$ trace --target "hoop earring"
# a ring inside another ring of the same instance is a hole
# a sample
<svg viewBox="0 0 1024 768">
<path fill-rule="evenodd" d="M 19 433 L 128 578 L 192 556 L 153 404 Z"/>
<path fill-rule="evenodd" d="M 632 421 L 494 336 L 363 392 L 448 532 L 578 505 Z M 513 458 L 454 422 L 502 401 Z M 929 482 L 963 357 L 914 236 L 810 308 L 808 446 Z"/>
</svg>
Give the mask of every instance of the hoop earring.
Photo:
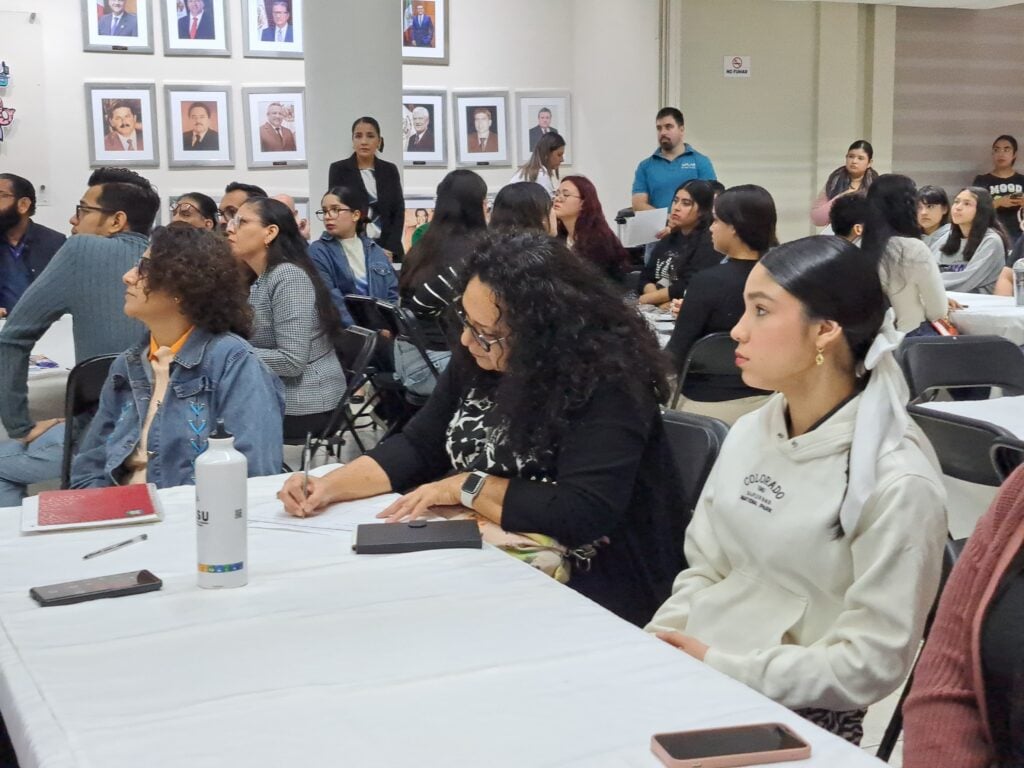
<svg viewBox="0 0 1024 768">
<path fill-rule="evenodd" d="M 823 365 L 825 359 L 823 353 L 823 348 L 817 348 L 817 353 L 815 359 L 815 365 L 819 366 Z"/>
</svg>

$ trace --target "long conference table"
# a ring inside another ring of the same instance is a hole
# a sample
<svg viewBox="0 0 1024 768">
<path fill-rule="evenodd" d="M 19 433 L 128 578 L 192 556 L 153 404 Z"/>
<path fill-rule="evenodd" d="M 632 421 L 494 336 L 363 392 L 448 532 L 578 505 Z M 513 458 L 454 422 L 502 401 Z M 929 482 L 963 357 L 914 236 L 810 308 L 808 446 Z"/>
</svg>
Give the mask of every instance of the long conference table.
<svg viewBox="0 0 1024 768">
<path fill-rule="evenodd" d="M 194 488 L 182 487 L 160 491 L 166 519 L 144 526 L 30 535 L 19 534 L 19 509 L 0 509 L 0 707 L 22 768 L 265 766 L 491 766 L 657 767 L 648 743 L 655 732 L 773 721 L 788 723 L 812 745 L 812 759 L 785 765 L 842 767 L 880 764 L 874 758 L 749 689 L 622 621 L 588 600 L 496 549 L 439 551 L 385 556 L 357 556 L 351 552 L 351 529 L 387 504 L 388 496 L 334 508 L 307 523 L 288 519 L 274 497 L 284 476 L 250 480 L 249 585 L 240 589 L 202 590 L 195 583 Z M 31 586 L 148 568 L 165 581 L 159 592 L 51 608 L 39 608 L 27 595 Z M 81 555 L 143 532 L 149 540 L 85 562 Z"/>
</svg>

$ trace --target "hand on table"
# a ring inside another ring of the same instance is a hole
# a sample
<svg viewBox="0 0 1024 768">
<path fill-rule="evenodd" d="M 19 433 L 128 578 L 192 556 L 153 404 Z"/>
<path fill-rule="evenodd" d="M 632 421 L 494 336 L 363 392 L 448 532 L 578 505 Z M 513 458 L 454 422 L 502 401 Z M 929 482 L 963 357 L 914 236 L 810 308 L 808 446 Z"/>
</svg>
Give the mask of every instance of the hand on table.
<svg viewBox="0 0 1024 768">
<path fill-rule="evenodd" d="M 304 477 L 303 473 L 295 473 L 288 478 L 282 488 L 277 494 L 277 498 L 283 502 L 287 514 L 298 517 L 309 517 L 320 513 L 330 502 L 327 492 L 326 484 L 322 479 L 309 476 L 306 495 L 303 494 L 303 487 Z"/>
<path fill-rule="evenodd" d="M 64 418 L 55 418 L 37 422 L 30 431 L 29 433 L 20 439 L 23 444 L 27 446 L 42 435 L 52 427 L 64 422 Z"/>
<path fill-rule="evenodd" d="M 954 311 L 968 308 L 968 305 L 964 305 L 960 303 L 954 299 L 947 297 L 948 307 L 950 312 Z"/>
<path fill-rule="evenodd" d="M 403 496 L 377 515 L 378 518 L 382 518 L 391 523 L 400 522 L 434 514 L 433 507 L 444 506 L 448 507 L 460 504 L 462 485 L 467 476 L 464 472 L 435 482 L 424 484 Z"/>
<path fill-rule="evenodd" d="M 656 636 L 661 640 L 683 651 L 694 658 L 703 662 L 709 646 L 694 638 L 675 631 L 670 632 L 657 632 Z"/>
</svg>

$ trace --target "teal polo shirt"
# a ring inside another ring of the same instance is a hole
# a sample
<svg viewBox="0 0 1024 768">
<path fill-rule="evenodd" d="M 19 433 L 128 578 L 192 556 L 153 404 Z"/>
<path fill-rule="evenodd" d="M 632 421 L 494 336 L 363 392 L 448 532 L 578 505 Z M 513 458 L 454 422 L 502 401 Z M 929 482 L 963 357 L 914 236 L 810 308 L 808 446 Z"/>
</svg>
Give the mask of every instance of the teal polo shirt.
<svg viewBox="0 0 1024 768">
<path fill-rule="evenodd" d="M 659 148 L 654 154 L 640 162 L 637 168 L 632 189 L 633 194 L 646 193 L 650 204 L 655 208 L 670 208 L 676 190 L 681 184 L 693 179 L 716 180 L 716 173 L 709 158 L 693 149 L 690 145 L 684 143 L 684 152 L 673 160 L 666 159 Z"/>
</svg>

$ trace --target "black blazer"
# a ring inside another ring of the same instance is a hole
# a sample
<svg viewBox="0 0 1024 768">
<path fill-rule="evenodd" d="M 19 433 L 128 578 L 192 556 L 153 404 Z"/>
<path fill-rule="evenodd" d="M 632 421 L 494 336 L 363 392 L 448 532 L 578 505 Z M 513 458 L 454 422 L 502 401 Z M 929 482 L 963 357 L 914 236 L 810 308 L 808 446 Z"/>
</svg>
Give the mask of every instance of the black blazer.
<svg viewBox="0 0 1024 768">
<path fill-rule="evenodd" d="M 22 254 L 22 258 L 28 266 L 33 280 L 42 272 L 67 239 L 63 234 L 30 220 L 28 227 L 22 241 L 25 245 L 25 249 Z"/>
<path fill-rule="evenodd" d="M 378 197 L 375 210 L 381 219 L 381 236 L 374 241 L 379 245 L 393 254 L 396 261 L 400 261 L 404 255 L 402 235 L 404 225 L 405 205 L 400 175 L 397 166 L 375 157 L 374 166 Z M 358 188 L 366 192 L 354 153 L 349 158 L 332 163 L 329 168 L 328 188 L 342 186 Z"/>
</svg>

